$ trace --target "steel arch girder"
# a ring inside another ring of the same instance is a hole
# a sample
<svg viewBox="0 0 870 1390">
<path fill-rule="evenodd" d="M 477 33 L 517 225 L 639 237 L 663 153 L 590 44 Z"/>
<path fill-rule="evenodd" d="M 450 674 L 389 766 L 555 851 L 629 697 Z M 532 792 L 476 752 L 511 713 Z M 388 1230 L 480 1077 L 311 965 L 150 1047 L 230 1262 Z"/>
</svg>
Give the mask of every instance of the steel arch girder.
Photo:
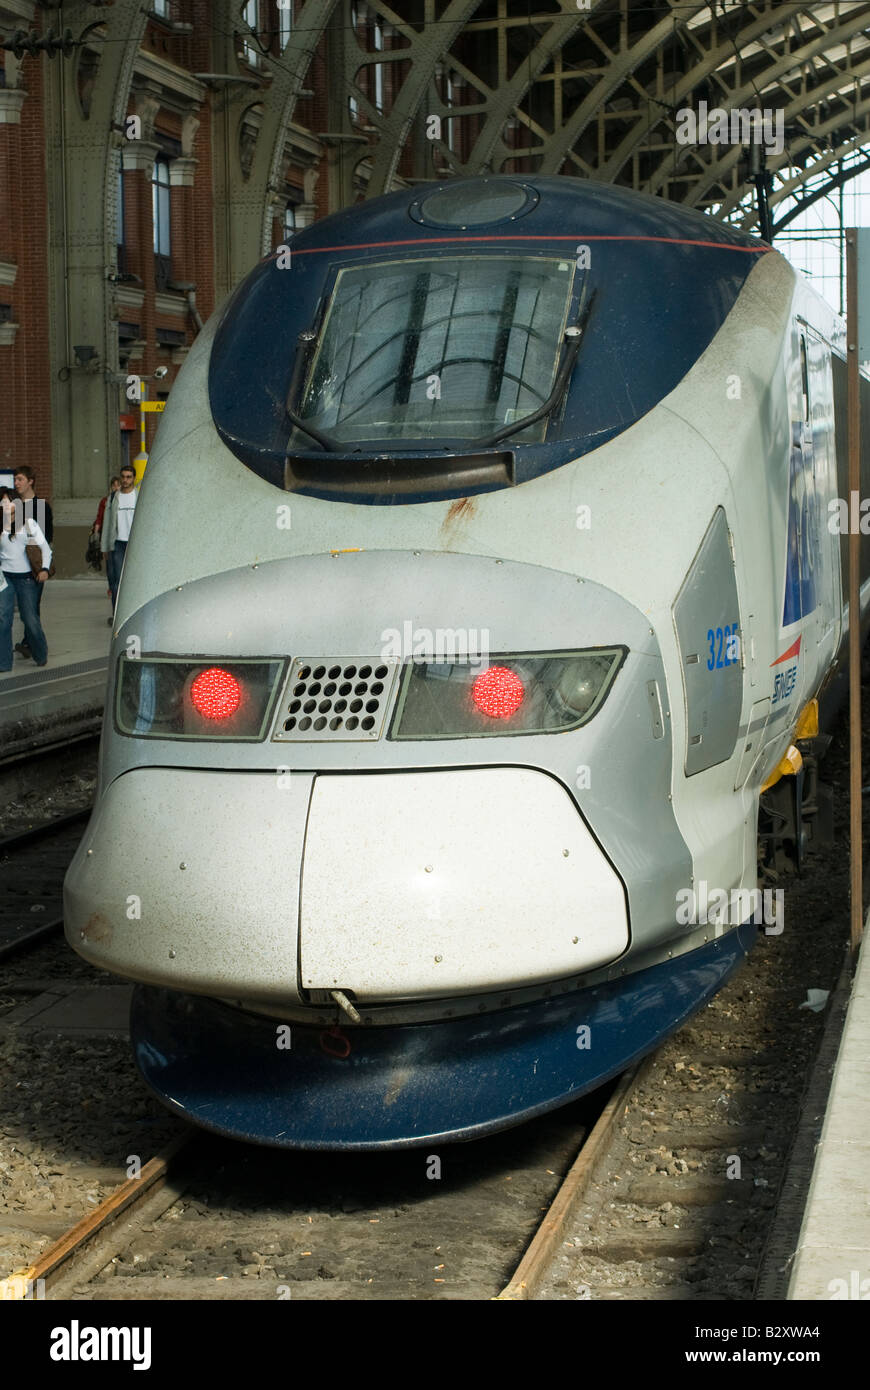
<svg viewBox="0 0 870 1390">
<path fill-rule="evenodd" d="M 559 0 L 565 10 L 562 16 L 552 15 L 548 34 L 536 46 L 528 60 L 524 61 L 510 82 L 500 89 L 489 104 L 485 124 L 464 167 L 470 172 L 478 172 L 489 162 L 500 138 L 502 129 L 511 111 L 516 110 L 549 60 L 580 27 L 587 22 L 577 9 L 575 0 Z M 513 151 L 503 145 L 506 159 L 521 152 Z"/>
<path fill-rule="evenodd" d="M 786 227 L 808 207 L 825 197 L 830 195 L 833 190 L 860 174 L 870 170 L 870 156 L 828 180 L 804 199 L 792 210 L 778 222 L 774 224 L 773 230 L 774 236 Z M 787 190 L 777 191 L 777 196 L 772 203 L 781 201 L 793 192 L 793 188 Z M 757 220 L 757 211 L 741 225 L 741 227 L 752 227 Z"/>
<path fill-rule="evenodd" d="M 819 159 L 811 169 L 802 171 L 803 177 L 795 177 L 783 182 L 770 197 L 770 203 L 773 208 L 792 195 L 796 189 L 801 187 L 807 174 L 813 175 L 818 172 L 822 172 L 851 152 L 870 146 L 870 129 L 856 134 L 853 138 L 838 145 L 827 157 Z M 819 199 L 826 191 L 862 171 L 862 167 L 856 167 L 842 177 L 834 177 L 825 184 L 821 190 L 809 196 L 806 201 L 807 206 Z M 752 208 L 740 224 L 741 229 L 751 229 L 758 221 L 757 209 Z M 858 108 L 858 117 L 870 118 L 870 98 Z M 774 228 L 774 233 L 786 225 L 799 213 L 797 209 Z M 732 202 L 727 211 L 735 211 L 739 203 Z"/>
<path fill-rule="evenodd" d="M 265 173 L 264 199 L 261 240 L 264 255 L 268 249 L 270 211 L 269 206 L 269 191 L 278 186 L 284 149 L 299 93 L 302 89 L 313 57 L 340 0 L 307 0 L 296 17 L 288 42 L 281 55 L 280 64 L 289 70 L 281 106 L 272 124 L 271 145 L 268 155 L 268 164 Z M 264 144 L 262 131 L 257 147 Z"/>
<path fill-rule="evenodd" d="M 808 132 L 804 138 L 791 142 L 787 154 L 790 163 L 794 162 L 794 157 L 830 132 L 857 119 L 861 112 L 868 109 L 868 102 L 864 101 L 846 111 L 841 111 L 820 126 Z M 742 146 L 730 146 L 725 154 L 711 166 L 705 176 L 693 187 L 690 197 L 684 200 L 689 206 L 694 206 L 714 184 L 722 182 L 725 175 L 733 169 L 742 154 Z M 870 58 L 852 70 L 849 76 L 859 82 L 870 73 Z M 783 110 L 785 118 L 799 110 L 808 109 L 805 100 L 797 99 Z M 741 199 L 733 197 L 723 199 L 720 215 L 725 216 L 736 207 Z M 816 90 L 819 96 L 832 87 L 843 83 L 843 74 L 838 74 Z"/>
<path fill-rule="evenodd" d="M 642 127 L 642 116 L 638 121 L 636 127 L 626 135 L 621 143 L 602 167 L 600 173 L 605 182 L 615 182 L 623 167 L 638 149 L 642 147 L 645 136 L 667 117 L 663 115 L 655 122 Z M 673 102 L 678 102 L 693 91 L 699 84 L 714 73 L 721 63 L 723 49 L 733 56 L 733 49 L 730 42 L 723 42 L 713 49 L 684 76 L 673 92 Z M 770 30 L 770 14 L 766 13 L 740 31 L 737 42 L 751 43 L 756 37 Z M 805 10 L 806 5 L 797 2 L 783 4 L 777 15 L 791 16 Z M 661 168 L 655 172 L 659 183 L 647 187 L 647 191 L 652 193 L 667 177 Z M 827 43 L 830 37 L 826 33 L 816 42 Z"/>
<path fill-rule="evenodd" d="M 250 270 L 252 254 L 266 254 L 271 240 L 269 194 L 279 181 L 282 155 L 295 104 L 313 56 L 339 0 L 306 0 L 280 59 L 264 56 L 273 80 L 270 87 L 228 86 L 224 95 L 227 144 L 228 184 L 223 194 L 231 208 L 235 229 L 229 245 L 228 290 Z M 242 26 L 237 0 L 214 0 L 214 23 L 224 37 L 224 62 L 230 72 L 235 63 L 233 36 Z M 261 121 L 248 177 L 243 177 L 239 155 L 239 140 L 243 118 L 253 104 L 262 107 Z"/>
<path fill-rule="evenodd" d="M 480 5 L 481 0 L 453 0 L 435 27 L 424 29 L 409 49 L 401 51 L 404 59 L 412 61 L 411 73 L 404 83 L 388 117 L 381 122 L 380 137 L 374 155 L 366 196 L 371 197 L 387 191 L 395 173 L 415 116 L 424 98 L 438 62 L 445 60 L 450 48 Z M 372 8 L 379 9 L 377 0 L 372 0 Z M 376 112 L 371 117 L 377 123 Z"/>
<path fill-rule="evenodd" d="M 119 0 L 104 17 L 106 35 L 93 41 L 93 48 L 102 48 L 87 118 L 83 115 L 77 95 L 78 53 L 73 60 L 59 59 L 66 120 L 68 149 L 80 152 L 75 169 L 75 181 L 79 194 L 69 215 L 69 236 L 85 238 L 79 243 L 96 249 L 99 243 L 99 265 L 104 267 L 114 253 L 108 242 L 108 228 L 114 228 L 116 221 L 116 186 L 117 160 L 126 141 L 120 136 L 113 140 L 112 128 L 122 129 L 133 86 L 134 66 L 147 22 L 147 15 L 138 0 Z M 83 0 L 65 10 L 65 23 L 81 32 L 93 18 L 93 13 Z M 109 144 L 108 151 L 94 146 L 93 132 L 97 130 L 105 131 Z M 72 172 L 61 169 L 60 176 L 65 181 Z"/>
<path fill-rule="evenodd" d="M 608 66 L 606 74 L 585 97 L 575 113 L 547 143 L 540 170 L 541 175 L 557 174 L 563 162 L 586 127 L 617 88 L 642 62 L 653 54 L 673 33 L 673 16 L 669 15 L 650 30 L 630 48 L 616 55 Z M 707 7 L 707 0 L 694 0 L 686 7 L 692 15 Z"/>
<path fill-rule="evenodd" d="M 772 209 L 801 187 L 806 177 L 822 173 L 849 154 L 870 147 L 870 128 L 856 135 L 853 139 L 843 142 L 832 151 L 830 157 L 819 161 L 809 168 L 802 171 L 803 176 L 786 181 L 773 192 L 768 200 Z M 754 207 L 748 210 L 739 225 L 742 230 L 751 230 L 758 222 L 758 210 Z M 833 177 L 823 186 L 823 192 L 828 191 L 861 170 L 856 167 L 844 174 L 843 178 Z M 788 224 L 798 212 L 794 212 L 773 227 L 774 234 Z M 806 199 L 805 207 L 816 201 L 819 195 L 814 193 Z M 732 210 L 736 210 L 741 204 L 732 204 Z"/>
</svg>

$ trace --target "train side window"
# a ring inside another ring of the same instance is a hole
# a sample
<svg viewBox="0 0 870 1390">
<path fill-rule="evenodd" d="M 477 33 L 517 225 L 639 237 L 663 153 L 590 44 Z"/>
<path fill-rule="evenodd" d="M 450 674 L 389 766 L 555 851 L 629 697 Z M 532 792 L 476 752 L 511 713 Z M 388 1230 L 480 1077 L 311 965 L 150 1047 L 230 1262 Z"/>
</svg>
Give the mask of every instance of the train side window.
<svg viewBox="0 0 870 1390">
<path fill-rule="evenodd" d="M 810 407 L 808 373 L 808 365 L 806 341 L 805 334 L 800 334 L 800 341 L 801 390 L 802 394 L 803 420 L 809 423 L 810 415 Z"/>
</svg>

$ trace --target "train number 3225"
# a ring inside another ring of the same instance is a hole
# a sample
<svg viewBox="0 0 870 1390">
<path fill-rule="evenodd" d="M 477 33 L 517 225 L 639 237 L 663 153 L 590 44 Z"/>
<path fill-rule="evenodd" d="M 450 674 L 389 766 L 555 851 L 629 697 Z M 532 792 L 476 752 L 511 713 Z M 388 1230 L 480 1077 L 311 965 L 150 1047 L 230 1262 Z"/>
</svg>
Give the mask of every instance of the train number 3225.
<svg viewBox="0 0 870 1390">
<path fill-rule="evenodd" d="M 739 645 L 738 624 L 708 629 L 707 638 L 710 650 L 706 665 L 708 670 L 723 669 L 739 663 Z"/>
</svg>

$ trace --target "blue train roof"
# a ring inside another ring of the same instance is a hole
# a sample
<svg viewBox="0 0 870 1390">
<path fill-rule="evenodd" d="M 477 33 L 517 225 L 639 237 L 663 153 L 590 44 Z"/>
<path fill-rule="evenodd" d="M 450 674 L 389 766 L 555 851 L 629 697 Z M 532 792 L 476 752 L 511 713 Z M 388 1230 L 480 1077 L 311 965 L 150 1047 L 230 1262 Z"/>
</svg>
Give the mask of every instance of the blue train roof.
<svg viewBox="0 0 870 1390">
<path fill-rule="evenodd" d="M 621 187 L 568 176 L 539 177 L 494 175 L 421 185 L 364 202 L 325 217 L 295 236 L 294 246 L 301 250 L 344 244 L 379 250 L 379 244 L 409 237 L 424 243 L 445 236 L 536 238 L 650 237 L 759 251 L 764 247 L 760 241 L 693 209 Z"/>
<path fill-rule="evenodd" d="M 351 207 L 317 222 L 255 268 L 229 300 L 215 336 L 209 374 L 210 403 L 219 434 L 242 461 L 275 484 L 318 496 L 388 505 L 517 485 L 598 448 L 637 421 L 678 384 L 717 333 L 765 244 L 697 212 L 625 189 L 578 179 L 493 176 L 416 187 Z"/>
</svg>

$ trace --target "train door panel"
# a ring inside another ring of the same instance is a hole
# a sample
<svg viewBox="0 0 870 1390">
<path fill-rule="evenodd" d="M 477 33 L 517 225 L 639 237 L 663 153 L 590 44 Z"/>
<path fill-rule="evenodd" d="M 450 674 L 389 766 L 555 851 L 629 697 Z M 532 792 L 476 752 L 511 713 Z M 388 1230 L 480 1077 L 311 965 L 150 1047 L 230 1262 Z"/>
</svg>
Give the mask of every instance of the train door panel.
<svg viewBox="0 0 870 1390">
<path fill-rule="evenodd" d="M 839 640 L 842 605 L 840 587 L 839 535 L 828 528 L 829 503 L 837 497 L 836 461 L 834 443 L 834 409 L 831 347 L 811 329 L 805 329 L 809 398 L 809 425 L 812 439 L 813 511 L 809 519 L 814 534 L 808 550 L 815 566 L 814 583 L 816 602 L 816 641 L 826 649 L 819 655 L 824 665 L 834 656 Z"/>
<path fill-rule="evenodd" d="M 819 666 L 818 646 L 834 649 L 839 635 L 839 573 L 836 538 L 827 530 L 828 501 L 836 495 L 835 464 L 833 453 L 833 389 L 829 346 L 802 321 L 796 322 L 794 338 L 796 370 L 792 372 L 791 400 L 791 431 L 786 566 L 782 621 L 784 629 L 800 623 L 805 654 L 812 654 L 811 667 Z M 814 670 L 804 670 L 801 678 L 812 680 Z"/>
<path fill-rule="evenodd" d="M 792 378 L 791 403 L 791 442 L 789 464 L 789 481 L 786 566 L 782 624 L 786 628 L 799 623 L 807 630 L 817 607 L 816 578 L 818 567 L 813 545 L 815 531 L 813 520 L 816 509 L 813 466 L 813 441 L 810 415 L 809 359 L 805 326 L 800 322 L 797 326 L 797 357 L 800 373 Z"/>
</svg>

